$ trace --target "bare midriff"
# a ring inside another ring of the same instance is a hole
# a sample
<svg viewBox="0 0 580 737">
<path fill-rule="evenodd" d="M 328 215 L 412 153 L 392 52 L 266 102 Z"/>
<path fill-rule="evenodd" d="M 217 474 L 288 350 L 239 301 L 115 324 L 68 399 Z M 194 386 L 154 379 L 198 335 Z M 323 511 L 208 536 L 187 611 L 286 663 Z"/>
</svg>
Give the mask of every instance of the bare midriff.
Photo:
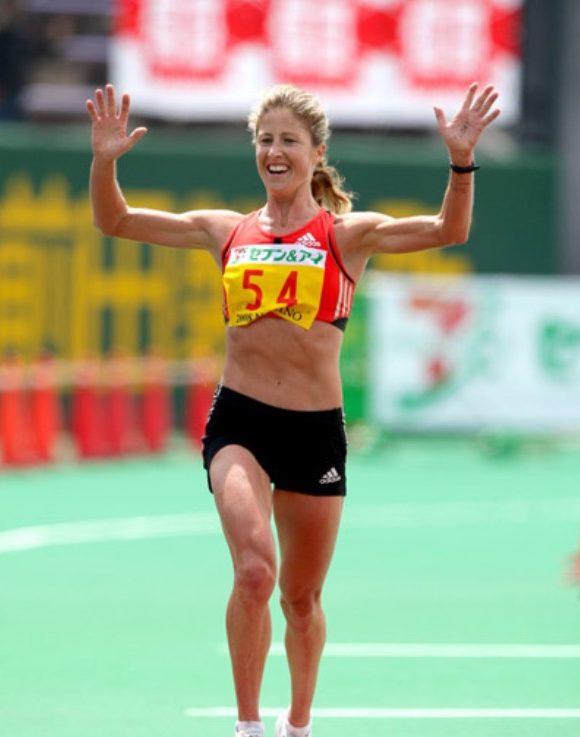
<svg viewBox="0 0 580 737">
<path fill-rule="evenodd" d="M 225 386 L 258 400 L 277 407 L 305 411 L 333 409 L 342 405 L 342 393 L 339 369 L 339 357 L 343 336 L 342 331 L 329 323 L 315 322 L 310 330 L 305 330 L 282 319 L 265 317 L 246 327 L 227 328 L 227 343 L 223 382 Z"/>
</svg>

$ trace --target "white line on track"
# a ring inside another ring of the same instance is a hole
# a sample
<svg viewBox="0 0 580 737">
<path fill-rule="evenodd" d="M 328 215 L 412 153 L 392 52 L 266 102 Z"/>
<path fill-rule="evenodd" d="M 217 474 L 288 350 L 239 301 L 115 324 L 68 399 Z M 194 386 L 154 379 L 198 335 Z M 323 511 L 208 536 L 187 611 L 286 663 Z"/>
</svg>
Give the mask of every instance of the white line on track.
<svg viewBox="0 0 580 737">
<path fill-rule="evenodd" d="M 580 644 L 496 644 L 444 643 L 326 643 L 323 657 L 350 658 L 403 658 L 476 659 L 580 659 Z M 276 642 L 271 645 L 270 656 L 285 656 L 284 643 Z M 227 644 L 223 643 L 218 646 L 218 653 L 228 654 Z"/>
<path fill-rule="evenodd" d="M 571 523 L 580 521 L 580 501 L 576 499 L 557 500 L 513 500 L 482 502 L 447 502 L 410 504 L 390 503 L 374 507 L 355 509 L 345 518 L 344 529 L 390 529 L 410 527 L 453 527 L 470 525 L 474 526 L 506 524 L 513 525 L 562 522 Z M 130 541 L 150 538 L 208 534 L 216 534 L 221 530 L 215 512 L 166 515 L 78 521 L 33 526 L 0 531 L 0 554 L 17 552 L 54 546 L 112 541 Z"/>
<path fill-rule="evenodd" d="M 447 659 L 464 658 L 479 659 L 486 658 L 490 659 L 511 658 L 549 659 L 580 658 L 580 645 L 566 644 L 555 645 L 537 644 L 473 644 L 455 643 L 451 644 L 413 643 L 408 644 L 392 643 L 326 643 L 324 657 L 361 658 L 440 658 Z M 271 650 L 272 655 L 286 655 L 283 643 L 274 643 Z"/>
<path fill-rule="evenodd" d="M 439 708 L 408 708 L 404 709 L 388 708 L 314 708 L 311 715 L 315 718 L 354 719 L 580 719 L 580 709 L 570 708 L 560 708 L 556 709 L 546 708 Z M 236 718 L 238 712 L 234 707 L 223 707 L 200 708 L 190 707 L 186 709 L 184 713 L 186 717 L 195 718 Z M 285 707 L 274 708 L 269 707 L 260 709 L 262 717 L 276 717 L 283 711 Z"/>
<path fill-rule="evenodd" d="M 0 532 L 0 554 L 17 552 L 53 546 L 93 543 L 111 541 L 131 541 L 152 538 L 213 534 L 220 532 L 219 522 L 215 513 L 199 513 L 156 516 L 150 516 L 82 521 L 24 527 Z"/>
</svg>

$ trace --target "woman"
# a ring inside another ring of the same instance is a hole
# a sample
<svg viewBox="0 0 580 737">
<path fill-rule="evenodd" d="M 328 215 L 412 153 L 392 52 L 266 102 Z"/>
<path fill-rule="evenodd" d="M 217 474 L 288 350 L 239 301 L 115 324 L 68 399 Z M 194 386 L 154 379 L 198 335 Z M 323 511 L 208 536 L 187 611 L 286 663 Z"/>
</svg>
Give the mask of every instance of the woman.
<svg viewBox="0 0 580 737">
<path fill-rule="evenodd" d="M 273 87 L 250 116 L 258 172 L 267 193 L 264 208 L 247 216 L 228 210 L 201 210 L 176 214 L 128 207 L 116 179 L 115 162 L 147 132 L 141 127 L 128 134 L 129 96 L 123 95 L 119 110 L 112 85 L 86 103 L 92 122 L 93 158 L 90 187 L 95 223 L 105 234 L 172 247 L 209 250 L 223 274 L 227 343 L 225 366 L 204 437 L 204 462 L 233 562 L 234 584 L 227 611 L 227 630 L 238 709 L 237 737 L 262 737 L 258 697 L 271 635 L 269 600 L 278 577 L 287 628 L 285 642 L 291 678 L 290 709 L 278 718 L 276 737 L 307 737 L 311 730 L 310 713 L 326 631 L 320 593 L 332 556 L 344 499 L 346 441 L 343 424 L 339 353 L 356 283 L 373 253 L 406 253 L 468 240 L 473 198 L 474 149 L 481 133 L 500 113 L 493 108 L 497 95 L 489 85 L 479 94 L 472 84 L 458 113 L 449 123 L 441 109 L 434 108 L 439 130 L 449 152 L 452 170 L 439 215 L 396 219 L 374 212 L 354 212 L 337 172 L 326 164 L 327 118 L 318 101 L 311 94 L 285 85 Z M 273 512 L 280 548 L 279 567 L 271 522 Z"/>
</svg>

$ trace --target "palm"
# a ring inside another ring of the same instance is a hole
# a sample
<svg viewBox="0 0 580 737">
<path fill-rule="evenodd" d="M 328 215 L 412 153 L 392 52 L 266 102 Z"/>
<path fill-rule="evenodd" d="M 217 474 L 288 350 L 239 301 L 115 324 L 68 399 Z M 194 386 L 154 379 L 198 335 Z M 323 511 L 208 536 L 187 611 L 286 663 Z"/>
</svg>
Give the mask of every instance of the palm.
<svg viewBox="0 0 580 737">
<path fill-rule="evenodd" d="M 440 133 L 450 153 L 471 153 L 476 145 L 482 132 L 500 113 L 499 109 L 491 110 L 498 96 L 494 91 L 492 86 L 487 86 L 476 99 L 477 84 L 473 83 L 470 87 L 461 107 L 451 120 L 447 121 L 443 112 L 440 108 L 434 108 Z"/>
<path fill-rule="evenodd" d="M 126 129 L 118 120 L 108 117 L 94 122 L 92 129 L 92 141 L 93 151 L 98 154 L 111 158 L 116 159 L 126 151 L 128 147 L 128 137 L 126 133 Z"/>
<path fill-rule="evenodd" d="M 105 95 L 102 90 L 96 90 L 95 101 L 87 100 L 87 109 L 92 121 L 92 146 L 94 155 L 111 160 L 115 160 L 128 151 L 146 132 L 146 128 L 137 128 L 131 134 L 127 134 L 127 127 L 130 103 L 128 94 L 122 95 L 120 110 L 117 110 L 114 87 L 107 85 Z"/>
</svg>

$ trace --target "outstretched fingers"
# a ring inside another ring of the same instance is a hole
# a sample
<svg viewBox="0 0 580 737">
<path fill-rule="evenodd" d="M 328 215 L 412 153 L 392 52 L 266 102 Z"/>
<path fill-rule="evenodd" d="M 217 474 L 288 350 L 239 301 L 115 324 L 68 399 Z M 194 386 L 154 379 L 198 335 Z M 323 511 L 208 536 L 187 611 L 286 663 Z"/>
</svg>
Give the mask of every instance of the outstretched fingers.
<svg viewBox="0 0 580 737">
<path fill-rule="evenodd" d="M 99 87 L 95 92 L 94 99 L 86 99 L 86 108 L 93 123 L 96 123 L 106 118 L 116 118 L 126 129 L 130 111 L 130 98 L 129 94 L 125 93 L 121 96 L 120 106 L 118 108 L 115 90 L 112 84 L 107 84 L 104 90 Z M 138 128 L 129 136 L 136 141 L 147 132 L 147 128 Z"/>
<path fill-rule="evenodd" d="M 119 116 L 119 120 L 125 130 L 127 127 L 130 109 L 130 97 L 128 93 L 124 93 L 121 98 L 121 104 Z M 149 130 L 145 127 L 137 127 L 128 136 L 131 146 L 131 147 L 147 133 Z"/>
<path fill-rule="evenodd" d="M 89 99 L 86 102 L 86 108 L 93 123 L 98 121 L 99 117 L 96 109 L 93 100 Z"/>
<path fill-rule="evenodd" d="M 106 89 L 107 114 L 111 116 L 117 116 L 117 110 L 114 87 L 110 84 L 106 84 Z"/>
<path fill-rule="evenodd" d="M 476 114 L 479 119 L 479 125 L 486 127 L 498 117 L 500 113 L 499 109 L 491 110 L 499 97 L 493 85 L 487 85 L 477 97 L 475 97 L 478 86 L 477 83 L 473 83 L 469 89 L 463 104 L 461 112 L 467 113 Z"/>
<path fill-rule="evenodd" d="M 86 101 L 87 110 L 92 121 L 92 144 L 94 154 L 111 161 L 115 160 L 130 150 L 147 132 L 147 128 L 141 126 L 136 128 L 128 135 L 127 127 L 130 105 L 130 99 L 128 94 L 117 96 L 113 85 L 107 84 L 104 89 L 96 89 L 94 98 Z"/>
<path fill-rule="evenodd" d="M 139 127 L 134 129 L 129 136 L 130 141 L 132 146 L 145 135 L 149 130 L 145 127 Z"/>
<path fill-rule="evenodd" d="M 447 122 L 446 117 L 443 110 L 437 106 L 433 108 L 435 114 L 436 120 L 438 126 L 441 131 L 443 130 Z"/>
<path fill-rule="evenodd" d="M 95 94 L 94 101 L 90 99 L 86 101 L 86 107 L 93 121 L 106 117 L 117 117 L 117 107 L 114 86 L 107 84 L 104 91 L 100 88 L 96 89 Z M 128 97 L 127 95 L 126 113 L 128 116 Z"/>
<path fill-rule="evenodd" d="M 467 111 L 471 109 L 478 87 L 478 83 L 474 81 L 470 86 L 462 104 L 461 112 Z"/>
<path fill-rule="evenodd" d="M 480 112 L 482 108 L 487 102 L 489 97 L 495 88 L 491 85 L 487 85 L 475 101 L 473 105 L 473 110 Z"/>
<path fill-rule="evenodd" d="M 478 111 L 483 116 L 487 115 L 492 106 L 498 98 L 499 94 L 495 92 L 489 95 L 488 97 L 482 104 Z"/>
<path fill-rule="evenodd" d="M 500 115 L 500 109 L 495 109 L 491 114 L 484 118 L 482 122 L 484 127 L 488 126 L 491 123 Z"/>
<path fill-rule="evenodd" d="M 128 122 L 130 107 L 130 98 L 129 94 L 125 93 L 121 97 L 120 120 L 124 126 Z"/>
<path fill-rule="evenodd" d="M 492 85 L 489 85 L 477 101 L 474 107 L 480 117 L 482 125 L 486 127 L 498 117 L 500 113 L 499 109 L 492 110 L 493 106 L 496 102 L 499 96 Z"/>
<path fill-rule="evenodd" d="M 98 88 L 95 93 L 95 100 L 97 112 L 100 117 L 104 117 L 106 114 L 106 107 L 104 95 L 102 89 Z"/>
</svg>

